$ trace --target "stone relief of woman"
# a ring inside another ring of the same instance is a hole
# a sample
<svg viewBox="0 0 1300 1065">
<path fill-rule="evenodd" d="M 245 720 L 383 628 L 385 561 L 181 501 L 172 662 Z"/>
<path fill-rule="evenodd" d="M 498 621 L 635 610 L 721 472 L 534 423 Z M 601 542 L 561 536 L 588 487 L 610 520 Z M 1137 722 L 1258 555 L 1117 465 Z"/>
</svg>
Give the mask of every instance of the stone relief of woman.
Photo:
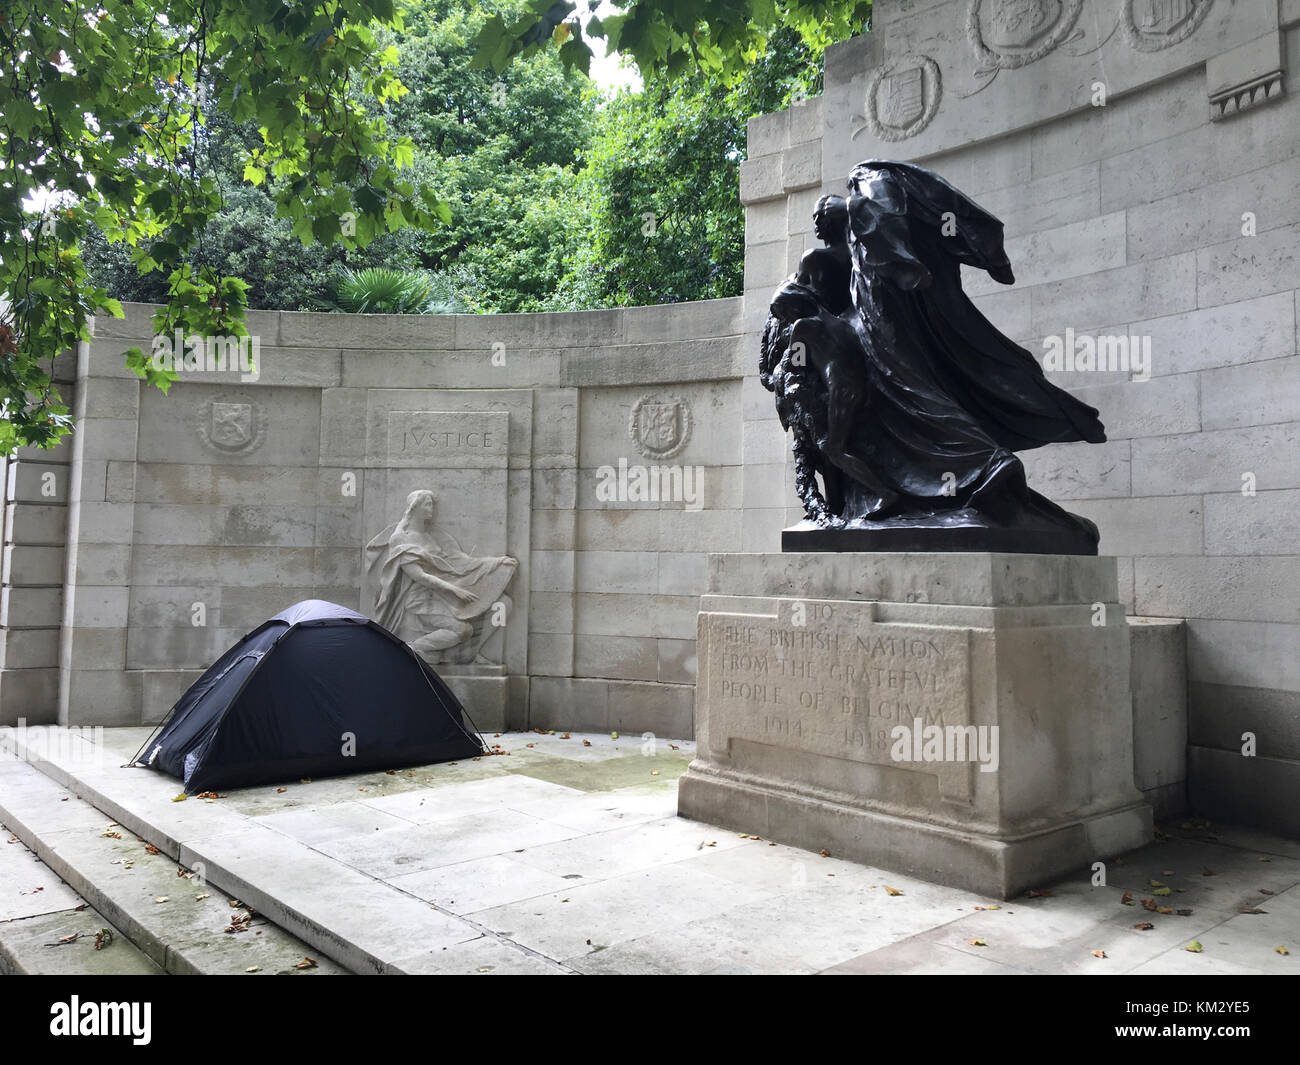
<svg viewBox="0 0 1300 1065">
<path fill-rule="evenodd" d="M 373 618 L 405 641 L 427 662 L 492 664 L 482 654 L 483 645 L 505 624 L 513 602 L 503 593 L 517 570 L 518 561 L 510 557 L 474 557 L 463 551 L 450 534 L 433 528 L 436 498 L 429 490 L 418 490 L 409 494 L 402 518 L 370 541 L 366 548 L 366 572 L 375 596 Z"/>
</svg>

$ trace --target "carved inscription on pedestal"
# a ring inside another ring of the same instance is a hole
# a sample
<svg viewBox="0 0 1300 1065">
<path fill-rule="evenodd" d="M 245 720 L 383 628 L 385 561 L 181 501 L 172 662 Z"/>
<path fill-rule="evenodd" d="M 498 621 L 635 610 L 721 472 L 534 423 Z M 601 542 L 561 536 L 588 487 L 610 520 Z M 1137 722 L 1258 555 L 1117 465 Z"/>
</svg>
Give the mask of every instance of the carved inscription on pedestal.
<svg viewBox="0 0 1300 1065">
<path fill-rule="evenodd" d="M 708 613 L 701 616 L 707 658 L 709 742 L 714 751 L 725 754 L 731 740 L 738 739 L 837 758 L 929 773 L 937 776 L 944 798 L 969 801 L 972 795 L 972 761 L 896 759 L 895 726 L 918 732 L 932 726 L 955 732 L 971 727 L 969 687 L 969 646 L 967 630 L 874 622 L 870 603 L 780 600 L 777 615 Z"/>
</svg>

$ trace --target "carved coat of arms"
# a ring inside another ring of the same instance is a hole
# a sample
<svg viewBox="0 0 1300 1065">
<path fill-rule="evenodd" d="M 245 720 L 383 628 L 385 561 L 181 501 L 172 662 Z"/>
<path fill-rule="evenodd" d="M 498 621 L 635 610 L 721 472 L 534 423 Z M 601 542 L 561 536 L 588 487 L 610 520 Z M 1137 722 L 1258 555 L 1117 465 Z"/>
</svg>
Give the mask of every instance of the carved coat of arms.
<svg viewBox="0 0 1300 1065">
<path fill-rule="evenodd" d="M 258 406 L 251 402 L 241 402 L 229 399 L 218 399 L 201 406 L 199 410 L 198 426 L 199 434 L 204 443 L 217 450 L 229 454 L 240 454 L 252 451 L 261 444 L 265 431 L 264 415 Z"/>
<path fill-rule="evenodd" d="M 686 400 L 677 398 L 644 397 L 633 407 L 629 427 L 629 433 L 638 450 L 644 456 L 656 459 L 668 458 L 682 450 L 688 441 L 691 429 L 691 409 Z"/>
</svg>

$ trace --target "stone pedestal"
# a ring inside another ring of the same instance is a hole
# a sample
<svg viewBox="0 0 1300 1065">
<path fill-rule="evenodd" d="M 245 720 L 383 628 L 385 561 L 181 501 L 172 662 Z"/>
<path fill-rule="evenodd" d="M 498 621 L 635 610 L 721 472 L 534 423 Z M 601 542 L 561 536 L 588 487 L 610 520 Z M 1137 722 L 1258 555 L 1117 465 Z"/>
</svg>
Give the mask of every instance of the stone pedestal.
<svg viewBox="0 0 1300 1065">
<path fill-rule="evenodd" d="M 679 783 L 679 814 L 1002 898 L 1151 841 L 1151 811 L 1134 785 L 1129 639 L 1112 557 L 970 553 L 897 554 L 873 553 L 813 554 L 711 554 L 708 589 L 699 614 L 696 719 L 697 757 Z"/>
</svg>

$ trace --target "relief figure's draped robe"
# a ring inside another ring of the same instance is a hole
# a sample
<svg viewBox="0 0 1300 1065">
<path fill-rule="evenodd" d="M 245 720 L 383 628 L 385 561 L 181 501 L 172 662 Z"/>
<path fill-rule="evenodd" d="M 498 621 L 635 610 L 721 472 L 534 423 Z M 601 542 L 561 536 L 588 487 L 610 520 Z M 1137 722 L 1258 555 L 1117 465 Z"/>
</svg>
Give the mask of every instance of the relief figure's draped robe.
<svg viewBox="0 0 1300 1065">
<path fill-rule="evenodd" d="M 478 558 L 465 553 L 450 535 L 440 531 L 436 535 L 399 531 L 400 522 L 386 529 L 366 546 L 366 569 L 375 597 L 374 620 L 404 639 L 415 639 L 435 628 L 435 618 L 453 617 L 463 622 L 475 622 L 499 600 L 516 569 L 514 560 L 507 557 Z M 411 578 L 402 568 L 411 564 L 477 596 L 473 602 L 463 602 L 446 590 L 432 588 Z"/>
</svg>

